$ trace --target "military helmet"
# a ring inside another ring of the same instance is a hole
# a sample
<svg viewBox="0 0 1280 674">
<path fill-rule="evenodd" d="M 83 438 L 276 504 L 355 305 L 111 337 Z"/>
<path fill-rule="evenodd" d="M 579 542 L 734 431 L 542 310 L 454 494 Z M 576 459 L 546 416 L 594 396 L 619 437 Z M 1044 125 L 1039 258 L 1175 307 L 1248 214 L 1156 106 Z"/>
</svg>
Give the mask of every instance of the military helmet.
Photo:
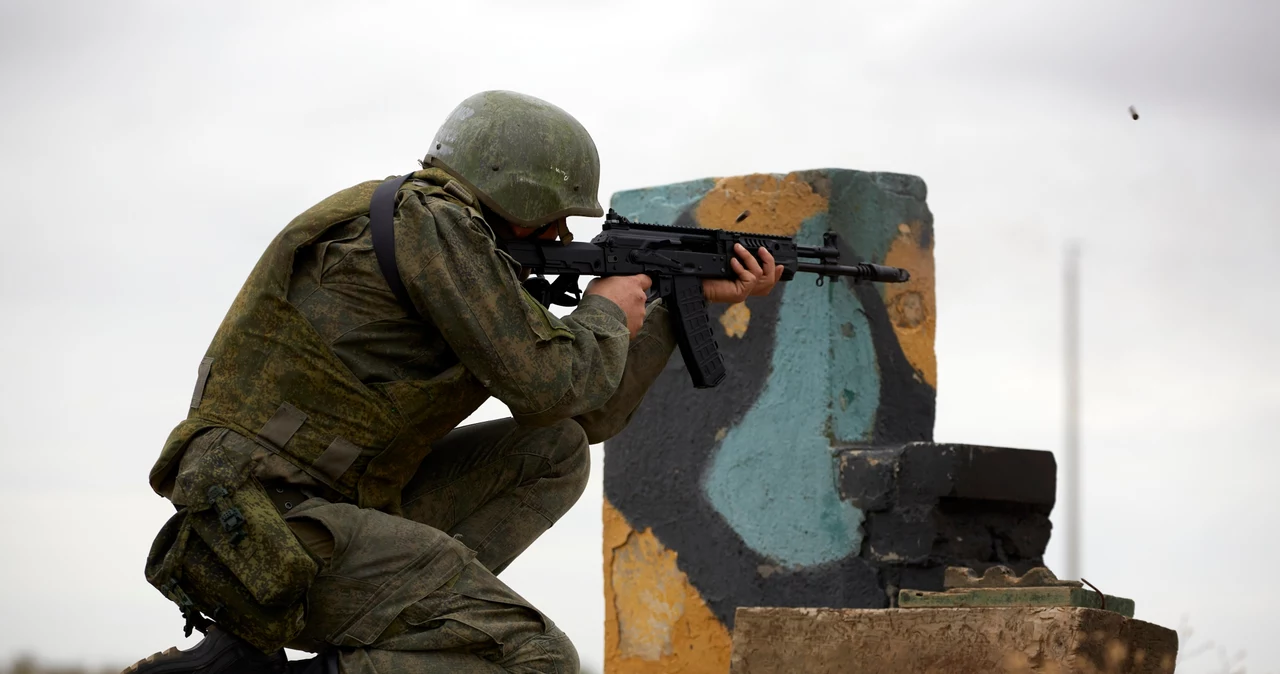
<svg viewBox="0 0 1280 674">
<path fill-rule="evenodd" d="M 486 206 L 514 226 L 534 229 L 568 216 L 599 216 L 604 213 L 598 200 L 599 158 L 595 144 L 584 127 L 574 117 L 546 101 L 510 91 L 486 91 L 467 98 L 455 108 L 437 132 L 422 165 L 441 168 L 470 189 Z"/>
</svg>

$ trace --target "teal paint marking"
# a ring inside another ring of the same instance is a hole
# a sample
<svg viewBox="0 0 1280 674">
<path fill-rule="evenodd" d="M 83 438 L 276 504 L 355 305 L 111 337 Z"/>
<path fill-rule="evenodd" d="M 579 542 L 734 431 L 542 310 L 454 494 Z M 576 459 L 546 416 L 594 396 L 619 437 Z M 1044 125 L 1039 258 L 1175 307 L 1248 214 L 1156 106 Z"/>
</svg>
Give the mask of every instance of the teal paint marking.
<svg viewBox="0 0 1280 674">
<path fill-rule="evenodd" d="M 925 203 L 927 191 L 924 181 L 918 177 L 904 174 L 837 170 L 826 171 L 831 180 L 829 204 L 830 212 L 851 214 L 851 218 L 838 224 L 837 230 L 844 241 L 866 261 L 882 262 L 898 232 L 897 225 L 912 221 L 931 224 L 932 218 Z M 926 236 L 931 239 L 931 229 Z"/>
<path fill-rule="evenodd" d="M 613 193 L 609 206 L 632 221 L 668 225 L 673 224 L 681 212 L 701 200 L 703 196 L 715 186 L 716 180 L 710 178 L 657 187 L 637 189 Z"/>
<path fill-rule="evenodd" d="M 839 284 L 829 283 L 819 288 L 810 280 L 798 279 L 785 285 L 777 322 L 771 375 L 758 399 L 739 424 L 728 430 L 710 463 L 702 485 L 708 500 L 752 549 L 786 567 L 804 567 L 837 560 L 857 551 L 861 546 L 863 513 L 838 497 L 829 431 L 833 425 L 842 434 L 867 434 L 878 399 L 879 384 L 869 330 L 859 302 Z M 809 245 L 817 245 L 828 226 L 828 216 L 820 213 L 803 223 L 798 239 Z M 852 393 L 843 410 L 837 401 L 845 388 Z M 865 365 L 869 353 L 871 368 Z"/>
<path fill-rule="evenodd" d="M 925 203 L 927 191 L 924 181 L 916 176 L 903 174 L 837 170 L 825 171 L 830 180 L 830 211 L 847 216 L 833 223 L 833 228 L 858 258 L 855 262 L 868 261 L 883 263 L 890 247 L 899 234 L 898 225 L 911 221 L 927 228 L 922 237 L 932 239 L 931 216 Z M 857 442 L 871 439 L 879 403 L 880 377 L 877 355 L 870 337 L 870 324 L 863 307 L 852 293 L 836 292 L 832 295 L 831 314 L 831 399 L 838 402 L 832 409 L 831 435 L 834 442 Z M 883 298 L 886 286 L 876 285 Z"/>
<path fill-rule="evenodd" d="M 869 320 L 860 302 L 853 293 L 845 289 L 841 281 L 827 282 L 835 287 L 830 293 L 829 326 L 826 333 L 830 335 L 829 378 L 831 408 L 830 439 L 836 442 L 853 442 L 870 440 L 879 403 L 880 379 L 877 356 L 871 337 Z M 838 228 L 839 235 L 844 236 L 843 228 Z"/>
</svg>

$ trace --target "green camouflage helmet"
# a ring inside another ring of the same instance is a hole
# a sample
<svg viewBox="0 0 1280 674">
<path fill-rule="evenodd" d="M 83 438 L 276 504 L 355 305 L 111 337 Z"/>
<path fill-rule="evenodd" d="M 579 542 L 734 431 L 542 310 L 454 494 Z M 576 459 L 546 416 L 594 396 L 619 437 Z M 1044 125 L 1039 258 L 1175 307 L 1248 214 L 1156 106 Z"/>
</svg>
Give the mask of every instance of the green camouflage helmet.
<svg viewBox="0 0 1280 674">
<path fill-rule="evenodd" d="M 599 159 L 595 144 L 584 127 L 568 113 L 543 100 L 510 91 L 488 91 L 473 95 L 457 106 L 439 129 L 423 162 L 424 167 L 440 167 L 475 193 L 486 206 L 515 227 L 537 228 L 567 216 L 603 216 L 598 199 Z"/>
</svg>

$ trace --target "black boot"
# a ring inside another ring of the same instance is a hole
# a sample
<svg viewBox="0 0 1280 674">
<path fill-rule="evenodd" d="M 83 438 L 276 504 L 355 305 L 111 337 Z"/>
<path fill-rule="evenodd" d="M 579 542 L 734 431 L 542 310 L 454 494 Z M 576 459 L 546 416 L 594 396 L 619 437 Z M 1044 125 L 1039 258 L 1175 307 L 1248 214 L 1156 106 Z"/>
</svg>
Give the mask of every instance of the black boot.
<svg viewBox="0 0 1280 674">
<path fill-rule="evenodd" d="M 322 654 L 306 660 L 296 660 L 288 662 L 288 674 L 340 674 L 340 671 L 336 654 Z"/>
<path fill-rule="evenodd" d="M 265 654 L 243 640 L 214 626 L 209 628 L 204 639 L 191 649 L 183 651 L 173 648 L 152 655 L 130 666 L 122 674 L 281 674 L 285 674 L 289 665 L 284 652 L 280 651 L 270 655 Z"/>
</svg>

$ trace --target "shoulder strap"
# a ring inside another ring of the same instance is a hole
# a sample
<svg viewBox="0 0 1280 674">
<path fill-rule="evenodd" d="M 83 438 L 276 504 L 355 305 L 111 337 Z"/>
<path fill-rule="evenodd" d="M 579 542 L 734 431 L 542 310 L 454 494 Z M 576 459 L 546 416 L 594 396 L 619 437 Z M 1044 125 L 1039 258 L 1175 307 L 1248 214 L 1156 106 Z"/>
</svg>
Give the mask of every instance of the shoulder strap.
<svg viewBox="0 0 1280 674">
<path fill-rule="evenodd" d="M 418 314 L 401 280 L 395 256 L 395 241 L 393 224 L 396 198 L 399 188 L 414 174 L 410 174 L 389 178 L 376 188 L 371 199 L 369 214 L 373 247 L 379 267 L 391 290 L 401 304 L 413 315 Z"/>
</svg>

